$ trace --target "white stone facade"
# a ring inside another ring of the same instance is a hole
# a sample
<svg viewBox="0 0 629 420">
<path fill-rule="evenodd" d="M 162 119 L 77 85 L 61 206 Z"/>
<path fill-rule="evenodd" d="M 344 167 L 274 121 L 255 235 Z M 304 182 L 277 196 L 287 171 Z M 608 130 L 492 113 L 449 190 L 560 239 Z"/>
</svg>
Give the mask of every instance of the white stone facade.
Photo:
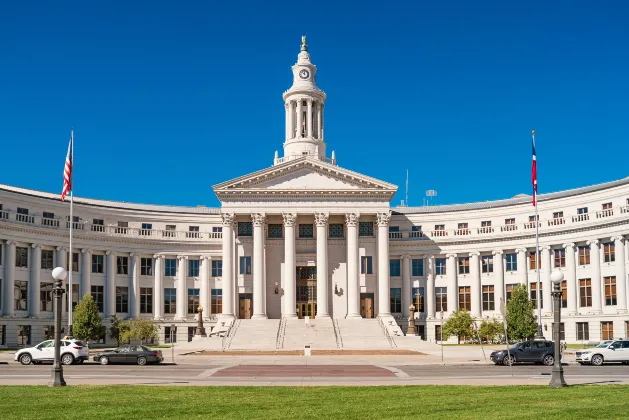
<svg viewBox="0 0 629 420">
<path fill-rule="evenodd" d="M 424 306 L 415 316 L 423 337 L 434 341 L 436 326 L 440 324 L 439 296 L 447 297 L 446 317 L 460 305 L 467 307 L 476 319 L 499 317 L 498 307 L 514 283 L 534 284 L 537 273 L 530 268 L 535 246 L 534 210 L 528 197 L 480 203 L 413 208 L 389 206 L 397 186 L 340 168 L 334 156 L 327 157 L 323 133 L 323 113 L 326 96 L 315 84 L 316 67 L 312 64 L 304 41 L 293 74 L 293 86 L 283 95 L 286 107 L 286 134 L 283 157 L 275 156 L 272 167 L 214 186 L 221 208 L 194 208 L 145 205 L 75 198 L 74 251 L 80 257 L 73 278 L 80 296 L 90 293 L 102 296 L 102 316 L 146 317 L 161 325 L 160 342 L 166 339 L 166 327 L 177 326 L 178 341 L 185 341 L 196 316 L 188 311 L 200 304 L 210 328 L 220 319 L 248 318 L 267 319 L 306 317 L 341 319 L 367 317 L 395 318 L 400 325 L 406 325 L 411 302 Z M 627 279 L 629 220 L 629 178 L 604 184 L 539 196 L 539 221 L 543 324 L 551 331 L 550 271 L 556 267 L 565 273 L 567 295 L 564 312 L 565 337 L 568 342 L 599 340 L 613 325 L 613 337 L 628 336 Z M 46 300 L 53 266 L 68 266 L 69 205 L 59 201 L 59 195 L 0 185 L 0 322 L 3 344 L 16 345 L 21 327 L 30 325 L 31 343 L 43 338 L 45 329 L 52 325 L 52 307 Z M 414 289 L 422 289 L 421 303 L 413 295 Z M 582 336 L 587 323 L 588 336 Z"/>
</svg>

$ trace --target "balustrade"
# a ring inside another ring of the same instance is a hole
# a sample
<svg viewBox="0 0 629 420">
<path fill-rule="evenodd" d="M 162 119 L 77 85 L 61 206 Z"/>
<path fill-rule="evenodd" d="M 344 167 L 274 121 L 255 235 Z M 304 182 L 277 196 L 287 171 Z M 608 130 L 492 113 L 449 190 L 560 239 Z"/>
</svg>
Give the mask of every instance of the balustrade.
<svg viewBox="0 0 629 420">
<path fill-rule="evenodd" d="M 609 208 L 611 209 L 607 209 L 599 211 L 596 212 L 596 217 L 598 218 L 602 218 L 606 217 L 613 216 L 613 209 Z"/>
<path fill-rule="evenodd" d="M 56 228 L 58 228 L 60 224 L 58 219 L 41 217 L 43 218 L 41 220 L 41 225 L 44 226 Z"/>
</svg>

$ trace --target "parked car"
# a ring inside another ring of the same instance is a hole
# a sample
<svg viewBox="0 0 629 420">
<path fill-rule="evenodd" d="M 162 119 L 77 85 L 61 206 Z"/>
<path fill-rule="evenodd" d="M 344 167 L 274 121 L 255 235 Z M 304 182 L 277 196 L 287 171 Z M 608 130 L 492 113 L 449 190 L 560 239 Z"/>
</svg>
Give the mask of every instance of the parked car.
<svg viewBox="0 0 629 420">
<path fill-rule="evenodd" d="M 511 365 L 515 363 L 542 363 L 547 366 L 552 366 L 554 363 L 554 344 L 552 341 L 540 340 L 531 340 L 517 343 L 510 348 L 509 351 L 505 350 L 495 351 L 491 353 L 490 358 L 496 365 Z"/>
<path fill-rule="evenodd" d="M 161 350 L 152 350 L 142 345 L 123 345 L 115 349 L 104 351 L 97 354 L 93 357 L 93 360 L 98 362 L 102 365 L 106 365 L 112 363 L 116 363 L 127 364 L 131 363 L 140 365 L 144 365 L 148 363 L 159 363 L 164 360 Z"/>
<path fill-rule="evenodd" d="M 54 340 L 46 340 L 33 347 L 23 348 L 15 353 L 14 360 L 19 362 L 24 365 L 32 364 L 39 364 L 46 361 L 50 362 L 54 362 Z M 82 341 L 72 339 L 64 340 L 61 340 L 60 357 L 61 355 L 61 363 L 65 365 L 70 365 L 74 363 L 82 363 L 86 360 L 89 360 L 88 350 Z"/>
<path fill-rule="evenodd" d="M 613 340 L 607 340 L 602 342 L 594 348 L 583 349 L 576 351 L 576 361 L 582 365 L 587 364 L 598 366 L 608 362 L 620 362 L 624 364 L 629 363 L 629 340 L 625 339 L 617 339 Z"/>
</svg>

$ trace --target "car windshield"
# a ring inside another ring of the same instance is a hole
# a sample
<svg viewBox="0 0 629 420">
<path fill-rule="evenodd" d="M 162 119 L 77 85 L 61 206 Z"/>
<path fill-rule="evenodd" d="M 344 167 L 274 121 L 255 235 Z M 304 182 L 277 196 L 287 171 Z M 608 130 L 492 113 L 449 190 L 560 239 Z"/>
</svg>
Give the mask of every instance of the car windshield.
<svg viewBox="0 0 629 420">
<path fill-rule="evenodd" d="M 84 343 L 83 345 L 82 341 L 76 341 L 75 340 L 74 345 L 81 347 L 84 347 Z"/>
<path fill-rule="evenodd" d="M 611 342 L 612 341 L 605 341 L 601 342 L 598 346 L 597 344 L 596 348 L 607 348 L 608 346 Z"/>
</svg>

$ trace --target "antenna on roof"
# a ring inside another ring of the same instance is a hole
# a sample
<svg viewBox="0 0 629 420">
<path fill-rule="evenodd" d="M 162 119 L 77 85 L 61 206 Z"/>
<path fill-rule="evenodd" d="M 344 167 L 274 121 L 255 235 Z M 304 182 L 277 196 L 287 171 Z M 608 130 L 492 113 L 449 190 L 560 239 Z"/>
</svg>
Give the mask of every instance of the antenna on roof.
<svg viewBox="0 0 629 420">
<path fill-rule="evenodd" d="M 405 195 L 406 200 L 406 204 L 407 208 L 409 206 L 408 191 L 409 181 L 408 174 L 408 170 L 407 168 L 406 175 L 406 197 Z"/>
<path fill-rule="evenodd" d="M 437 191 L 435 190 L 427 190 L 426 193 L 426 201 L 428 206 L 430 206 L 432 203 L 432 197 L 438 196 L 437 195 Z"/>
</svg>

